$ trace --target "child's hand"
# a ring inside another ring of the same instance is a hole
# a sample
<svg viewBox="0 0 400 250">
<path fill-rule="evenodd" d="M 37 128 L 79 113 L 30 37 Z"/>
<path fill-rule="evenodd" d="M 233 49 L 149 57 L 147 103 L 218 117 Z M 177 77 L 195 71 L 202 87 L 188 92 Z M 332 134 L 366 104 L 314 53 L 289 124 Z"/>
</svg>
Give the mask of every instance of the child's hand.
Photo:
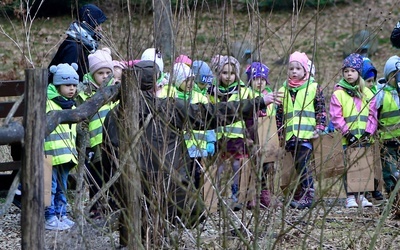
<svg viewBox="0 0 400 250">
<path fill-rule="evenodd" d="M 350 146 L 356 142 L 358 139 L 351 133 L 349 132 L 343 136 L 346 138 L 348 145 L 349 146 Z"/>
<path fill-rule="evenodd" d="M 283 103 L 282 102 L 282 98 L 284 97 L 284 93 L 282 92 L 273 92 L 271 93 L 265 94 L 263 97 L 265 104 L 268 105 L 272 103 L 279 104 Z"/>
<path fill-rule="evenodd" d="M 314 130 L 313 134 L 312 139 L 317 139 L 318 138 L 321 133 L 322 135 L 322 131 L 319 129 L 315 129 L 317 130 Z"/>
</svg>

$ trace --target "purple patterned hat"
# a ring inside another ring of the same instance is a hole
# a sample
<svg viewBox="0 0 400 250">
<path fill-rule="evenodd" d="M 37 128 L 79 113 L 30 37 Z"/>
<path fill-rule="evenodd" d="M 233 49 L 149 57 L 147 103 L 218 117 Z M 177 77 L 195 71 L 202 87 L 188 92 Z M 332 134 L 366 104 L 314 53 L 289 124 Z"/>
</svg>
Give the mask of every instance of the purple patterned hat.
<svg viewBox="0 0 400 250">
<path fill-rule="evenodd" d="M 361 55 L 359 54 L 353 53 L 346 57 L 343 62 L 342 69 L 343 70 L 346 68 L 352 68 L 356 70 L 361 74 L 363 67 L 363 59 Z"/>
</svg>

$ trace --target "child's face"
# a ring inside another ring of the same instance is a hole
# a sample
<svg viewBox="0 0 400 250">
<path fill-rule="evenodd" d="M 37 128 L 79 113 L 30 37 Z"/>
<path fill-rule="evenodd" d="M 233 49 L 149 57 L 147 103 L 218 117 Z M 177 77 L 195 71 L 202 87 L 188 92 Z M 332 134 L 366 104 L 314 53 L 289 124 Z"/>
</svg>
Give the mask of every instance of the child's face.
<svg viewBox="0 0 400 250">
<path fill-rule="evenodd" d="M 369 87 L 369 88 L 374 86 L 375 84 L 374 77 L 370 77 L 370 78 L 364 80 L 367 87 Z"/>
<path fill-rule="evenodd" d="M 226 87 L 235 82 L 236 75 L 235 74 L 235 69 L 231 64 L 228 64 L 224 65 L 222 70 L 220 74 L 220 80 L 223 86 Z"/>
<path fill-rule="evenodd" d="M 77 85 L 73 84 L 62 84 L 64 85 L 60 85 L 59 90 L 58 90 L 60 94 L 61 95 L 69 99 L 73 98 L 76 93 L 77 87 Z"/>
<path fill-rule="evenodd" d="M 112 72 L 111 69 L 107 68 L 100 68 L 100 69 L 96 71 L 93 75 L 94 81 L 95 79 L 96 84 L 101 85 L 108 76 L 113 73 Z"/>
<path fill-rule="evenodd" d="M 353 68 L 348 67 L 343 70 L 343 76 L 346 81 L 350 84 L 354 84 L 358 79 L 359 78 L 359 74 L 358 71 Z"/>
<path fill-rule="evenodd" d="M 182 83 L 179 87 L 180 90 L 184 92 L 188 92 L 192 91 L 194 82 L 193 79 L 194 78 L 189 78 L 182 82 Z"/>
<path fill-rule="evenodd" d="M 394 87 L 397 87 L 397 83 L 398 85 L 396 78 L 396 71 L 391 72 L 388 76 L 388 80 L 387 84 Z"/>
<path fill-rule="evenodd" d="M 251 85 L 254 90 L 260 91 L 260 92 L 264 90 L 266 86 L 266 80 L 263 78 L 256 78 L 251 81 Z"/>
<path fill-rule="evenodd" d="M 119 67 L 114 67 L 114 84 L 121 83 L 122 77 L 122 69 Z"/>
<path fill-rule="evenodd" d="M 306 72 L 302 65 L 298 62 L 291 62 L 289 63 L 288 72 L 289 78 L 293 80 L 301 80 L 306 76 Z"/>
</svg>

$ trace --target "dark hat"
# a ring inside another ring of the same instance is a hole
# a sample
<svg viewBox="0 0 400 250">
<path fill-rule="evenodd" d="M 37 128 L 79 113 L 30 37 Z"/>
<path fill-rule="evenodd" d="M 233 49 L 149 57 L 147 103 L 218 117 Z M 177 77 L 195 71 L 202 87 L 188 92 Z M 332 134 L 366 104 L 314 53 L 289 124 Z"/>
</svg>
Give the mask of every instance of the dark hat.
<svg viewBox="0 0 400 250">
<path fill-rule="evenodd" d="M 343 60 L 342 69 L 343 70 L 346 68 L 352 68 L 359 72 L 360 76 L 363 68 L 363 57 L 359 54 L 353 53 L 351 54 Z"/>
<path fill-rule="evenodd" d="M 153 88 L 156 82 L 160 75 L 160 70 L 157 64 L 153 61 L 145 60 L 141 60 L 140 62 L 136 63 L 133 67 L 134 70 L 139 74 L 140 74 L 140 89 L 143 90 L 149 90 Z"/>
<path fill-rule="evenodd" d="M 97 5 L 91 4 L 86 4 L 79 9 L 79 21 L 87 23 L 90 27 L 94 29 L 97 26 L 105 22 L 107 18 L 101 9 L 96 6 Z"/>
</svg>

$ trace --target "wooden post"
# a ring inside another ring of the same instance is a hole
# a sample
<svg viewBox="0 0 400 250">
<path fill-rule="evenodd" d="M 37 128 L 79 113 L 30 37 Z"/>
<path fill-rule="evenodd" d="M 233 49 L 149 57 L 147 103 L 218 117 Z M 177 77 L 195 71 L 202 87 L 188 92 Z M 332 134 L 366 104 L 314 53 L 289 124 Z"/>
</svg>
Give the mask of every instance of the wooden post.
<svg viewBox="0 0 400 250">
<path fill-rule="evenodd" d="M 21 243 L 22 249 L 37 250 L 45 249 L 44 224 L 44 185 L 43 174 L 44 176 L 43 166 L 44 144 L 45 132 L 43 128 L 46 126 L 46 114 L 45 110 L 46 102 L 46 94 L 48 74 L 46 69 L 25 69 L 26 80 L 25 101 L 24 126 L 25 130 L 24 143 L 25 147 L 22 168 L 22 191 L 21 230 Z"/>
<path fill-rule="evenodd" d="M 139 102 L 140 96 L 137 72 L 130 70 L 124 70 L 123 79 L 121 87 L 120 111 L 119 144 L 120 146 L 119 153 L 121 173 L 122 200 L 123 208 L 120 219 L 120 244 L 130 249 L 142 249 L 142 238 L 141 234 L 142 226 L 141 216 L 142 212 L 142 207 L 140 199 L 142 193 L 141 182 L 141 172 L 139 164 L 139 152 L 137 148 L 137 143 L 133 142 L 139 133 Z"/>
</svg>

